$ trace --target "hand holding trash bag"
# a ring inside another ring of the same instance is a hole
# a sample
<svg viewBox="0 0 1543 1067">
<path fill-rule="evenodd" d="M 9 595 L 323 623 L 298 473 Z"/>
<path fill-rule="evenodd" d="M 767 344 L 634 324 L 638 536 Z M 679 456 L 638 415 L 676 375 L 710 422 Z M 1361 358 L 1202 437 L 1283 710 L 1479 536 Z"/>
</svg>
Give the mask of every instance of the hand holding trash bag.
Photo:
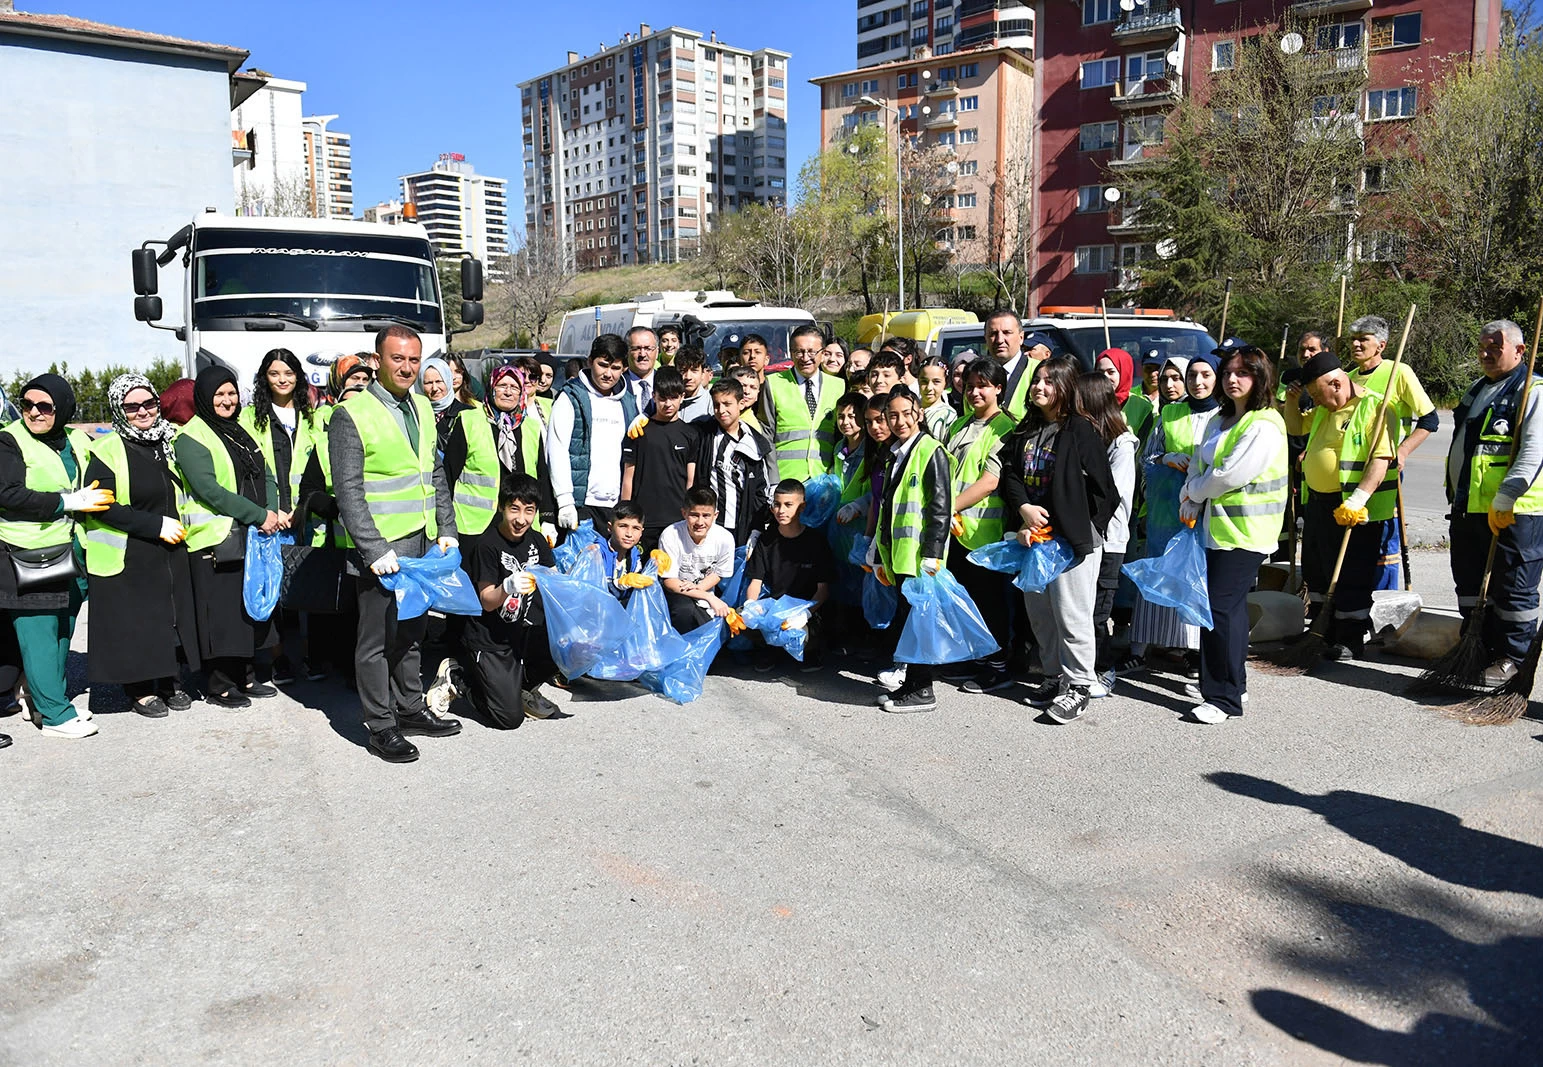
<svg viewBox="0 0 1543 1067">
<path fill-rule="evenodd" d="M 900 637 L 895 656 L 896 662 L 938 665 L 986 658 L 999 648 L 972 600 L 949 571 L 944 569 L 935 574 L 923 574 L 905 581 L 900 593 L 910 602 L 911 609 Z"/>
<path fill-rule="evenodd" d="M 810 611 L 814 605 L 812 601 L 785 595 L 777 598 L 765 598 L 747 604 L 740 613 L 743 620 L 749 627 L 759 630 L 768 646 L 785 648 L 795 660 L 802 662 L 805 644 L 808 636 L 807 627 Z"/>
<path fill-rule="evenodd" d="M 1208 592 L 1206 558 L 1203 534 L 1193 527 L 1179 531 L 1170 539 L 1160 556 L 1133 561 L 1124 565 L 1121 570 L 1135 585 L 1145 599 L 1154 604 L 1174 608 L 1185 622 L 1208 629 L 1214 627 Z"/>
</svg>

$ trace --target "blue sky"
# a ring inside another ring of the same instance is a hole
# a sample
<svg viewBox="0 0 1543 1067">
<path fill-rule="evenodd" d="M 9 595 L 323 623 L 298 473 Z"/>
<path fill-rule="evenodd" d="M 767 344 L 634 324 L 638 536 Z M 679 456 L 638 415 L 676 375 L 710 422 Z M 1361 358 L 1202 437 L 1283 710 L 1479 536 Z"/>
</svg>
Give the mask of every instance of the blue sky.
<svg viewBox="0 0 1543 1067">
<path fill-rule="evenodd" d="M 790 0 L 776 5 L 711 3 L 689 0 L 653 5 L 603 0 L 498 3 L 491 0 L 408 4 L 351 0 L 274 0 L 258 5 L 186 0 L 148 0 L 133 4 L 100 0 L 16 0 L 22 11 L 57 13 L 133 28 L 240 47 L 252 53 L 248 63 L 281 78 L 306 81 L 306 112 L 341 115 L 336 127 L 352 135 L 356 211 L 397 194 L 397 175 L 428 166 L 442 152 L 463 152 L 479 171 L 521 183 L 518 81 L 563 64 L 569 48 L 587 55 L 646 21 L 656 30 L 671 24 L 718 34 L 723 41 L 741 47 L 774 47 L 790 52 L 789 171 L 817 150 L 818 94 L 806 79 L 855 67 L 855 4 Z"/>
</svg>

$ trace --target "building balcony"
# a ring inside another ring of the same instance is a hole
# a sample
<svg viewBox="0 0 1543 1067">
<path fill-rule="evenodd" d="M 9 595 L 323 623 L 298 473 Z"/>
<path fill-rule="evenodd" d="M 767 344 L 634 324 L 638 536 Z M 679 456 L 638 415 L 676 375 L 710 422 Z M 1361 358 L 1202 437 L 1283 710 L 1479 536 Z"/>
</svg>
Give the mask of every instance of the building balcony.
<svg viewBox="0 0 1543 1067">
<path fill-rule="evenodd" d="M 922 124 L 923 128 L 930 130 L 955 129 L 959 123 L 957 112 L 951 108 L 937 111 L 923 119 Z"/>
<path fill-rule="evenodd" d="M 1129 143 L 1117 149 L 1109 162 L 1109 166 L 1114 167 L 1132 166 L 1151 161 L 1160 157 L 1162 153 L 1162 143 Z"/>
<path fill-rule="evenodd" d="M 958 85 L 952 81 L 936 81 L 930 83 L 923 88 L 923 96 L 930 99 L 956 98 L 959 93 Z"/>
<path fill-rule="evenodd" d="M 1150 232 L 1156 229 L 1156 224 L 1148 220 L 1143 220 L 1140 210 L 1127 208 L 1112 218 L 1107 227 L 1108 232 L 1113 235 L 1132 235 Z"/>
<path fill-rule="evenodd" d="M 1295 57 L 1296 62 L 1288 67 L 1296 78 L 1309 82 L 1321 82 L 1365 78 L 1369 75 L 1368 53 L 1363 46 L 1358 45 L 1349 47 L 1305 52 Z"/>
<path fill-rule="evenodd" d="M 1116 108 L 1125 109 L 1174 105 L 1181 99 L 1183 93 L 1182 78 L 1177 74 L 1167 78 L 1131 79 L 1116 83 L 1111 94 L 1111 102 Z"/>
<path fill-rule="evenodd" d="M 1329 15 L 1362 11 L 1373 8 L 1373 0 L 1303 0 L 1289 4 L 1288 12 L 1293 18 L 1310 20 Z"/>
<path fill-rule="evenodd" d="M 1155 43 L 1172 40 L 1183 32 L 1180 11 L 1176 8 L 1166 10 L 1140 10 L 1129 12 L 1122 21 L 1112 29 L 1113 39 L 1120 44 Z"/>
<path fill-rule="evenodd" d="M 1127 292 L 1138 289 L 1141 284 L 1141 272 L 1139 267 L 1118 267 L 1111 270 L 1110 275 L 1110 291 Z"/>
</svg>

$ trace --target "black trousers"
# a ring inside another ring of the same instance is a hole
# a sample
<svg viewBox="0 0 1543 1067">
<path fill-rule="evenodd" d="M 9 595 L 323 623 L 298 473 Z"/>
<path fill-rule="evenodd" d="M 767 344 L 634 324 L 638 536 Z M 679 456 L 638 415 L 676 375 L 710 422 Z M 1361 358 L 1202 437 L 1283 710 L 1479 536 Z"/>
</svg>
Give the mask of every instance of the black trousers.
<svg viewBox="0 0 1543 1067">
<path fill-rule="evenodd" d="M 1093 612 L 1093 618 L 1096 648 L 1095 670 L 1101 674 L 1113 667 L 1113 639 L 1109 624 L 1120 582 L 1120 569 L 1125 558 L 1125 553 L 1111 553 L 1106 550 L 1102 555 Z"/>
<path fill-rule="evenodd" d="M 934 666 L 929 664 L 907 664 L 906 680 L 899 692 L 908 693 L 918 690 L 931 688 L 934 678 Z M 911 610 L 911 604 L 903 594 L 903 587 L 908 578 L 904 576 L 896 576 L 896 590 L 898 594 L 898 604 L 894 618 L 889 630 L 897 644 L 903 631 Z"/>
<path fill-rule="evenodd" d="M 1231 715 L 1242 715 L 1241 695 L 1246 689 L 1246 666 L 1250 629 L 1246 597 L 1255 584 L 1259 568 L 1266 558 L 1266 554 L 1238 549 L 1220 550 L 1208 548 L 1206 552 L 1208 592 L 1214 628 L 1200 631 L 1200 688 L 1204 701 Z"/>
<path fill-rule="evenodd" d="M 373 574 L 367 573 L 357 577 L 358 632 L 355 654 L 355 680 L 365 726 L 373 733 L 396 727 L 398 713 L 420 714 L 425 708 L 421 672 L 421 643 L 427 631 L 428 615 L 409 620 L 398 620 L 396 596 L 384 587 Z"/>
<path fill-rule="evenodd" d="M 1347 620 L 1341 626 L 1368 628 L 1387 526 L 1397 518 L 1353 526 L 1335 595 L 1334 615 L 1336 620 Z M 1302 574 L 1310 593 L 1320 599 L 1326 595 L 1345 530 L 1334 520 L 1334 512 L 1343 500 L 1341 494 L 1311 492 L 1305 508 L 1302 553 Z"/>
<path fill-rule="evenodd" d="M 947 562 L 950 571 L 964 588 L 979 611 L 989 631 L 998 638 L 1000 648 L 984 661 L 994 670 L 1006 669 L 1011 644 L 1007 636 L 1010 630 L 1011 611 L 1008 593 L 1012 590 L 1010 576 L 983 568 L 969 561 L 968 556 L 970 550 L 955 539 L 951 539 Z"/>
<path fill-rule="evenodd" d="M 1507 657 L 1519 663 L 1526 657 L 1539 623 L 1539 583 L 1543 576 L 1543 515 L 1518 514 L 1514 525 L 1502 531 L 1498 540 L 1482 629 L 1485 647 L 1491 658 Z M 1465 514 L 1452 518 L 1449 528 L 1451 566 L 1461 614 L 1466 620 L 1475 606 L 1492 537 L 1486 514 Z"/>
<path fill-rule="evenodd" d="M 514 647 L 494 650 L 477 649 L 466 652 L 465 675 L 470 687 L 469 697 L 476 708 L 502 729 L 516 729 L 525 719 L 521 694 L 525 687 L 522 655 Z"/>
<path fill-rule="evenodd" d="M 712 617 L 711 612 L 699 606 L 697 602 L 698 598 L 666 590 L 665 593 L 671 624 L 678 633 L 686 634 L 707 623 Z"/>
</svg>

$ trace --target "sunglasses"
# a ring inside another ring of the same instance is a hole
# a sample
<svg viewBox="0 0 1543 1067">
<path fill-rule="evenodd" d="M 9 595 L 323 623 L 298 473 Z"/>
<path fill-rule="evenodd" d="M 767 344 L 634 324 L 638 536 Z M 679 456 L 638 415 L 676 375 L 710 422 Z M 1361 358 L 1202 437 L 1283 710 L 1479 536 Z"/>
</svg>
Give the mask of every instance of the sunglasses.
<svg viewBox="0 0 1543 1067">
<path fill-rule="evenodd" d="M 23 398 L 18 402 L 23 412 L 28 413 L 35 411 L 44 416 L 53 415 L 57 409 L 52 402 L 36 402 Z"/>
<path fill-rule="evenodd" d="M 132 416 L 148 411 L 159 411 L 161 405 L 159 399 L 153 399 L 143 402 L 127 402 L 122 405 L 122 409 L 125 415 Z"/>
</svg>

